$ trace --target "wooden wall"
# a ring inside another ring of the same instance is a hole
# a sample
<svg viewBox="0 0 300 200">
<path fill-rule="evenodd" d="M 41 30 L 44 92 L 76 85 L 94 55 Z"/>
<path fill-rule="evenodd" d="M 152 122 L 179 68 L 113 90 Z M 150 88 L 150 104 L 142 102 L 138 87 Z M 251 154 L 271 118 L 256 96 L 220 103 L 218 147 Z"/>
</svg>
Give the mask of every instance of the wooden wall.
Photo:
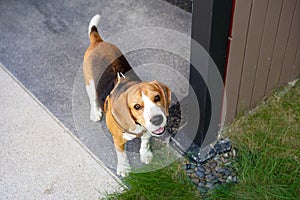
<svg viewBox="0 0 300 200">
<path fill-rule="evenodd" d="M 225 118 L 227 123 L 231 122 L 238 113 L 255 107 L 261 100 L 266 95 L 274 89 L 279 87 L 300 76 L 300 0 L 235 0 L 232 21 L 230 36 L 228 59 L 225 88 L 226 90 L 226 109 Z"/>
</svg>

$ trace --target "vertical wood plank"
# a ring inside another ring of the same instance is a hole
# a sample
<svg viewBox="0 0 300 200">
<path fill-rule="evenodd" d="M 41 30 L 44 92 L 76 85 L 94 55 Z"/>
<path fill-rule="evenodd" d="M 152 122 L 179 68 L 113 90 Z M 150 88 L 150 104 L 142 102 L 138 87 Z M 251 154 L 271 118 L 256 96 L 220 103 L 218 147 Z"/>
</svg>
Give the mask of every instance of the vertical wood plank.
<svg viewBox="0 0 300 200">
<path fill-rule="evenodd" d="M 300 39 L 298 42 L 298 46 L 296 55 L 295 60 L 293 66 L 293 71 L 291 80 L 293 80 L 297 78 L 300 78 Z"/>
<path fill-rule="evenodd" d="M 255 105 L 264 97 L 265 93 L 265 88 L 266 88 L 269 69 L 270 67 L 272 54 L 275 43 L 276 34 L 280 17 L 280 13 L 283 1 L 284 0 L 270 0 L 268 5 L 267 14 L 265 22 L 263 35 L 257 67 L 252 98 L 251 103 L 251 108 Z"/>
<path fill-rule="evenodd" d="M 245 57 L 243 65 L 242 79 L 241 79 L 239 95 L 238 104 L 238 110 L 240 111 L 251 108 L 250 107 L 251 100 L 253 88 L 258 59 L 260 50 L 263 32 L 264 25 L 268 3 L 268 0 L 254 0 L 252 9 L 250 22 L 248 34 L 246 48 Z"/>
<path fill-rule="evenodd" d="M 281 69 L 285 52 L 287 44 L 293 15 L 296 3 L 296 0 L 284 0 L 278 29 L 278 33 L 277 33 L 275 46 L 273 52 L 272 60 L 268 77 L 268 81 L 266 91 L 270 91 L 278 86 L 278 84 L 280 77 L 281 73 Z"/>
<path fill-rule="evenodd" d="M 291 80 L 296 80 L 294 79 L 300 78 L 300 39 L 299 37 L 297 48 L 296 54 L 292 70 Z M 300 0 L 298 0 L 299 3 Z M 299 12 L 299 10 L 296 11 Z M 300 26 L 300 24 L 297 25 Z"/>
<path fill-rule="evenodd" d="M 298 43 L 300 36 L 300 0 L 298 0 L 296 6 L 293 18 L 288 41 L 286 50 L 283 63 L 281 75 L 279 83 L 281 85 L 285 84 L 291 80 L 292 73 L 293 69 L 293 65 L 295 60 L 295 58 L 297 51 Z"/>
<path fill-rule="evenodd" d="M 238 97 L 239 89 L 239 85 L 241 76 L 242 66 L 244 58 L 245 45 L 247 36 L 247 32 L 249 21 L 251 9 L 252 1 L 241 1 L 237 0 L 235 3 L 233 19 L 232 24 L 231 36 L 230 49 L 228 57 L 227 72 L 226 71 L 227 76 L 225 85 L 226 97 L 225 105 L 222 107 L 226 108 L 225 119 L 225 123 L 231 122 L 234 118 L 236 114 L 237 101 Z"/>
</svg>

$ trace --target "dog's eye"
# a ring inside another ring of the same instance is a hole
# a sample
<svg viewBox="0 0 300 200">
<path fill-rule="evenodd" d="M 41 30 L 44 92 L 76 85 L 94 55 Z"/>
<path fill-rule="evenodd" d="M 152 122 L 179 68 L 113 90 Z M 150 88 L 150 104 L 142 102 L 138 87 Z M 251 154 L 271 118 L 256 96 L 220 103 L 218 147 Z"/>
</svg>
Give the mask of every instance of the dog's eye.
<svg viewBox="0 0 300 200">
<path fill-rule="evenodd" d="M 158 95 L 157 94 L 154 98 L 154 102 L 156 102 L 160 101 L 160 96 Z"/>
<path fill-rule="evenodd" d="M 139 104 L 135 104 L 134 107 L 135 110 L 140 110 L 141 109 L 141 105 Z"/>
</svg>

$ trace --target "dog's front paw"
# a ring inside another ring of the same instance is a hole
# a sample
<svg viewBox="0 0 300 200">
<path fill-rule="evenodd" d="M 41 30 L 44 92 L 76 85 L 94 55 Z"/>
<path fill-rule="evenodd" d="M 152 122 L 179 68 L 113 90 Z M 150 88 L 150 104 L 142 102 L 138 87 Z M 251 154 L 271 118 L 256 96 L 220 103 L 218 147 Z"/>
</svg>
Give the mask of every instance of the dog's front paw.
<svg viewBox="0 0 300 200">
<path fill-rule="evenodd" d="M 91 107 L 90 116 L 90 120 L 92 120 L 94 122 L 101 121 L 102 117 L 102 110 L 99 108 L 94 108 L 96 107 L 92 108 Z"/>
<path fill-rule="evenodd" d="M 117 168 L 117 175 L 122 176 L 120 177 L 124 177 L 128 176 L 128 175 L 131 171 L 131 169 L 129 165 L 118 165 Z"/>
<path fill-rule="evenodd" d="M 144 151 L 140 151 L 140 158 L 141 162 L 146 163 L 144 164 L 149 164 L 151 161 L 153 157 L 153 155 L 151 151 L 152 150 L 148 150 Z"/>
</svg>

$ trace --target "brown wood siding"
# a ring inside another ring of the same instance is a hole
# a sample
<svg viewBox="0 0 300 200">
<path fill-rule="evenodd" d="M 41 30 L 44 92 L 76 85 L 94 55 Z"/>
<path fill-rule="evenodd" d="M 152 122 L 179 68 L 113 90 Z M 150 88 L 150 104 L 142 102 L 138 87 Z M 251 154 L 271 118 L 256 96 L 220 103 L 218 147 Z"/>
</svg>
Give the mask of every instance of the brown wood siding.
<svg viewBox="0 0 300 200">
<path fill-rule="evenodd" d="M 281 76 L 280 79 L 280 85 L 286 84 L 287 82 L 291 80 L 292 69 L 295 59 L 295 57 L 297 53 L 297 48 L 300 35 L 300 1 L 297 1 L 296 7 L 294 11 L 293 19 L 289 35 L 289 37 L 283 63 Z"/>
<path fill-rule="evenodd" d="M 228 65 L 227 70 L 226 83 L 225 87 L 226 95 L 225 100 L 226 98 L 226 107 L 223 108 L 226 110 L 225 116 L 228 121 L 232 121 L 236 114 L 236 108 L 238 100 L 239 88 L 239 84 L 241 76 L 242 68 L 244 57 L 244 50 L 247 37 L 248 26 L 249 22 L 250 14 L 252 3 L 251 1 L 236 1 L 234 15 L 233 14 L 234 19 L 232 22 L 232 27 L 230 39 L 230 53 L 228 59 Z"/>
<path fill-rule="evenodd" d="M 295 61 L 293 65 L 292 77 L 291 80 L 293 80 L 300 76 L 300 39 L 298 42 L 298 46 L 297 53 L 295 59 Z"/>
<path fill-rule="evenodd" d="M 270 91 L 278 87 L 284 56 L 286 49 L 289 34 L 293 15 L 296 2 L 296 0 L 284 0 L 280 20 L 278 27 L 278 31 L 276 39 L 276 43 L 274 49 L 270 70 L 268 78 L 268 82 L 266 92 Z"/>
<path fill-rule="evenodd" d="M 238 111 L 248 109 L 250 108 L 253 86 L 254 86 L 255 74 L 257 67 L 259 57 L 259 53 L 261 48 L 262 36 L 263 34 L 267 8 L 268 4 L 268 0 L 253 0 L 253 4 L 251 14 L 249 27 L 246 46 L 245 47 L 245 54 L 242 71 L 242 77 L 240 83 L 240 89 L 238 101 Z"/>
<path fill-rule="evenodd" d="M 225 115 L 226 123 L 231 122 L 238 113 L 254 108 L 260 102 L 262 98 L 273 90 L 288 82 L 300 77 L 300 0 L 236 0 L 232 24 L 230 48 L 228 56 L 227 74 L 225 87 L 226 91 L 226 111 Z"/>
<path fill-rule="evenodd" d="M 281 10 L 283 0 L 269 0 L 269 3 L 265 23 L 263 37 L 261 45 L 260 53 L 258 61 L 258 65 L 257 67 L 254 88 L 253 93 L 251 101 L 251 106 L 253 107 L 258 101 L 264 97 L 268 78 L 268 73 L 270 68 L 272 55 L 276 37 Z"/>
</svg>

